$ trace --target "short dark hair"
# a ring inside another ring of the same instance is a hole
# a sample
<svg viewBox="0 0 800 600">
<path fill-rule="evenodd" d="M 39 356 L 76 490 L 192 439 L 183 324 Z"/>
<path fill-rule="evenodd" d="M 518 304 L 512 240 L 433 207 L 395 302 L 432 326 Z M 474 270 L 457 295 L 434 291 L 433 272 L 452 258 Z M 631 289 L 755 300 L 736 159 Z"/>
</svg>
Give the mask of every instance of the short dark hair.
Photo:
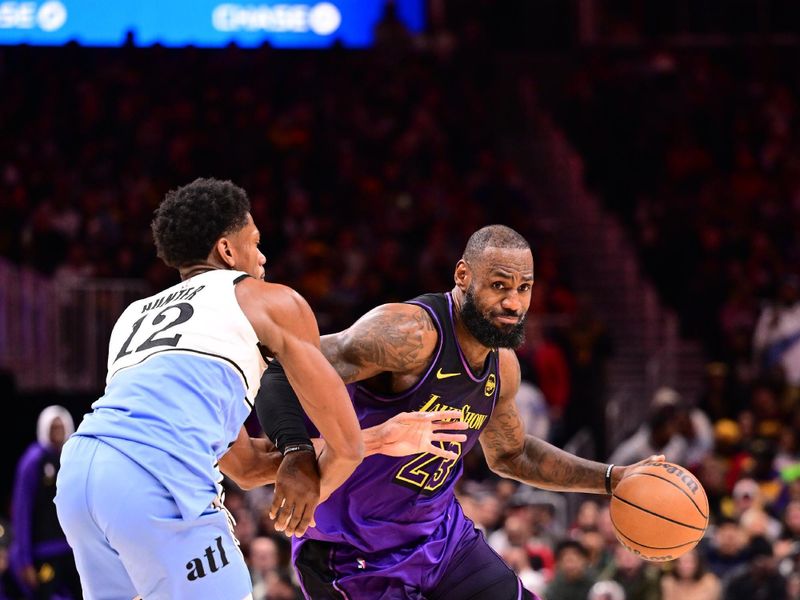
<svg viewBox="0 0 800 600">
<path fill-rule="evenodd" d="M 167 193 L 155 212 L 151 227 L 158 256 L 169 266 L 177 268 L 205 260 L 220 237 L 238 230 L 245 226 L 250 208 L 250 203 L 245 191 L 231 182 L 208 178 L 198 178 L 192 182 Z"/>
<path fill-rule="evenodd" d="M 530 249 L 529 243 L 517 232 L 509 227 L 503 225 L 495 224 L 481 228 L 471 235 L 466 245 L 463 255 L 463 260 L 470 262 L 474 262 L 478 260 L 485 249 L 491 247 L 506 249 Z"/>
<path fill-rule="evenodd" d="M 554 554 L 557 560 L 560 559 L 564 552 L 568 550 L 574 550 L 586 559 L 590 558 L 589 551 L 583 544 L 576 540 L 570 539 L 563 539 L 557 543 L 554 552 Z"/>
</svg>

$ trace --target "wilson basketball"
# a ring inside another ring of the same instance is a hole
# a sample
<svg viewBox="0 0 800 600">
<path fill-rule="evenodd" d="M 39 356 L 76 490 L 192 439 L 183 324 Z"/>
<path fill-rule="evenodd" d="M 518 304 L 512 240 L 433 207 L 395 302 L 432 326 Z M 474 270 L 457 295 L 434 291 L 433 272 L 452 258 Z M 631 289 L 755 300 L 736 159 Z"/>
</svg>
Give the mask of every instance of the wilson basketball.
<svg viewBox="0 0 800 600">
<path fill-rule="evenodd" d="M 705 491 L 695 476 L 687 469 L 679 465 L 666 462 L 651 462 L 630 470 L 615 488 L 610 503 L 610 514 L 616 536 L 620 543 L 632 552 L 649 561 L 666 561 L 674 559 L 693 548 L 701 540 L 708 524 L 709 506 Z"/>
</svg>

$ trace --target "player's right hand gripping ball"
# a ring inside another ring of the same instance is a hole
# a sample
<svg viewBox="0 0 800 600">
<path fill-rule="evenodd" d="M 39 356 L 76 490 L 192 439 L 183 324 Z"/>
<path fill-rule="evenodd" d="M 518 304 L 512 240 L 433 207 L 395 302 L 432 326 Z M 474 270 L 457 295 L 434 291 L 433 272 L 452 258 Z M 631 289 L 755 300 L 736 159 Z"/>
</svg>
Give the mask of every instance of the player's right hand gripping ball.
<svg viewBox="0 0 800 600">
<path fill-rule="evenodd" d="M 665 561 L 672 560 L 694 548 L 702 538 L 708 525 L 709 506 L 706 494 L 701 484 L 689 470 L 679 465 L 667 462 L 649 462 L 627 472 L 614 490 L 610 504 L 610 514 L 616 536 L 620 543 L 632 552 L 649 561 Z"/>
</svg>

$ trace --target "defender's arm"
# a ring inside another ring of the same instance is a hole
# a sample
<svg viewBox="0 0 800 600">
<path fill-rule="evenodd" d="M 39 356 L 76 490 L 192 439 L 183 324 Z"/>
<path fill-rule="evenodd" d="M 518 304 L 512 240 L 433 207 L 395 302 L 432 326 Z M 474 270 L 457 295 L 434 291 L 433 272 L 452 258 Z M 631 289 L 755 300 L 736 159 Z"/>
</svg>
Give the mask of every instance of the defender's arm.
<svg viewBox="0 0 800 600">
<path fill-rule="evenodd" d="M 296 393 L 305 411 L 327 441 L 326 451 L 318 459 L 323 482 L 335 489 L 349 477 L 363 458 L 363 443 L 358 422 L 352 404 L 342 381 L 319 350 L 319 334 L 316 319 L 307 303 L 297 292 L 285 286 L 253 280 L 244 280 L 236 288 L 237 298 L 262 344 L 282 363 L 287 379 Z M 271 513 L 273 518 L 282 507 L 290 530 L 304 529 L 311 520 L 320 489 L 315 489 L 314 502 L 291 505 L 286 499 L 282 477 L 292 478 L 296 475 L 279 468 Z"/>
<path fill-rule="evenodd" d="M 274 483 L 275 477 L 282 458 L 281 454 L 269 440 L 264 438 L 251 438 L 244 427 L 242 427 L 234 443 L 219 461 L 220 470 L 245 491 L 263 485 Z"/>
</svg>

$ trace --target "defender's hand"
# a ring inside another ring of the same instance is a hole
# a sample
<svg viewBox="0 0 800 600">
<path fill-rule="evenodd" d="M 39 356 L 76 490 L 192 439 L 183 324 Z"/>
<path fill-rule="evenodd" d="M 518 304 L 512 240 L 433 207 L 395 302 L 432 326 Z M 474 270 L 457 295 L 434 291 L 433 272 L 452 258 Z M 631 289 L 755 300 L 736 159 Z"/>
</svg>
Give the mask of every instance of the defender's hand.
<svg viewBox="0 0 800 600">
<path fill-rule="evenodd" d="M 308 451 L 296 451 L 285 455 L 276 475 L 274 495 L 269 515 L 275 522 L 275 530 L 284 532 L 288 536 L 302 536 L 310 525 L 314 525 L 313 516 L 320 499 L 320 474 L 315 453 Z"/>
<path fill-rule="evenodd" d="M 445 442 L 466 442 L 466 435 L 446 432 L 461 431 L 468 429 L 467 423 L 461 420 L 462 415 L 461 411 L 452 410 L 437 412 L 406 412 L 396 415 L 382 424 L 380 434 L 382 442 L 380 453 L 391 456 L 404 456 L 422 453 L 429 453 L 450 460 L 456 460 L 459 455 L 443 448 Z"/>
</svg>

